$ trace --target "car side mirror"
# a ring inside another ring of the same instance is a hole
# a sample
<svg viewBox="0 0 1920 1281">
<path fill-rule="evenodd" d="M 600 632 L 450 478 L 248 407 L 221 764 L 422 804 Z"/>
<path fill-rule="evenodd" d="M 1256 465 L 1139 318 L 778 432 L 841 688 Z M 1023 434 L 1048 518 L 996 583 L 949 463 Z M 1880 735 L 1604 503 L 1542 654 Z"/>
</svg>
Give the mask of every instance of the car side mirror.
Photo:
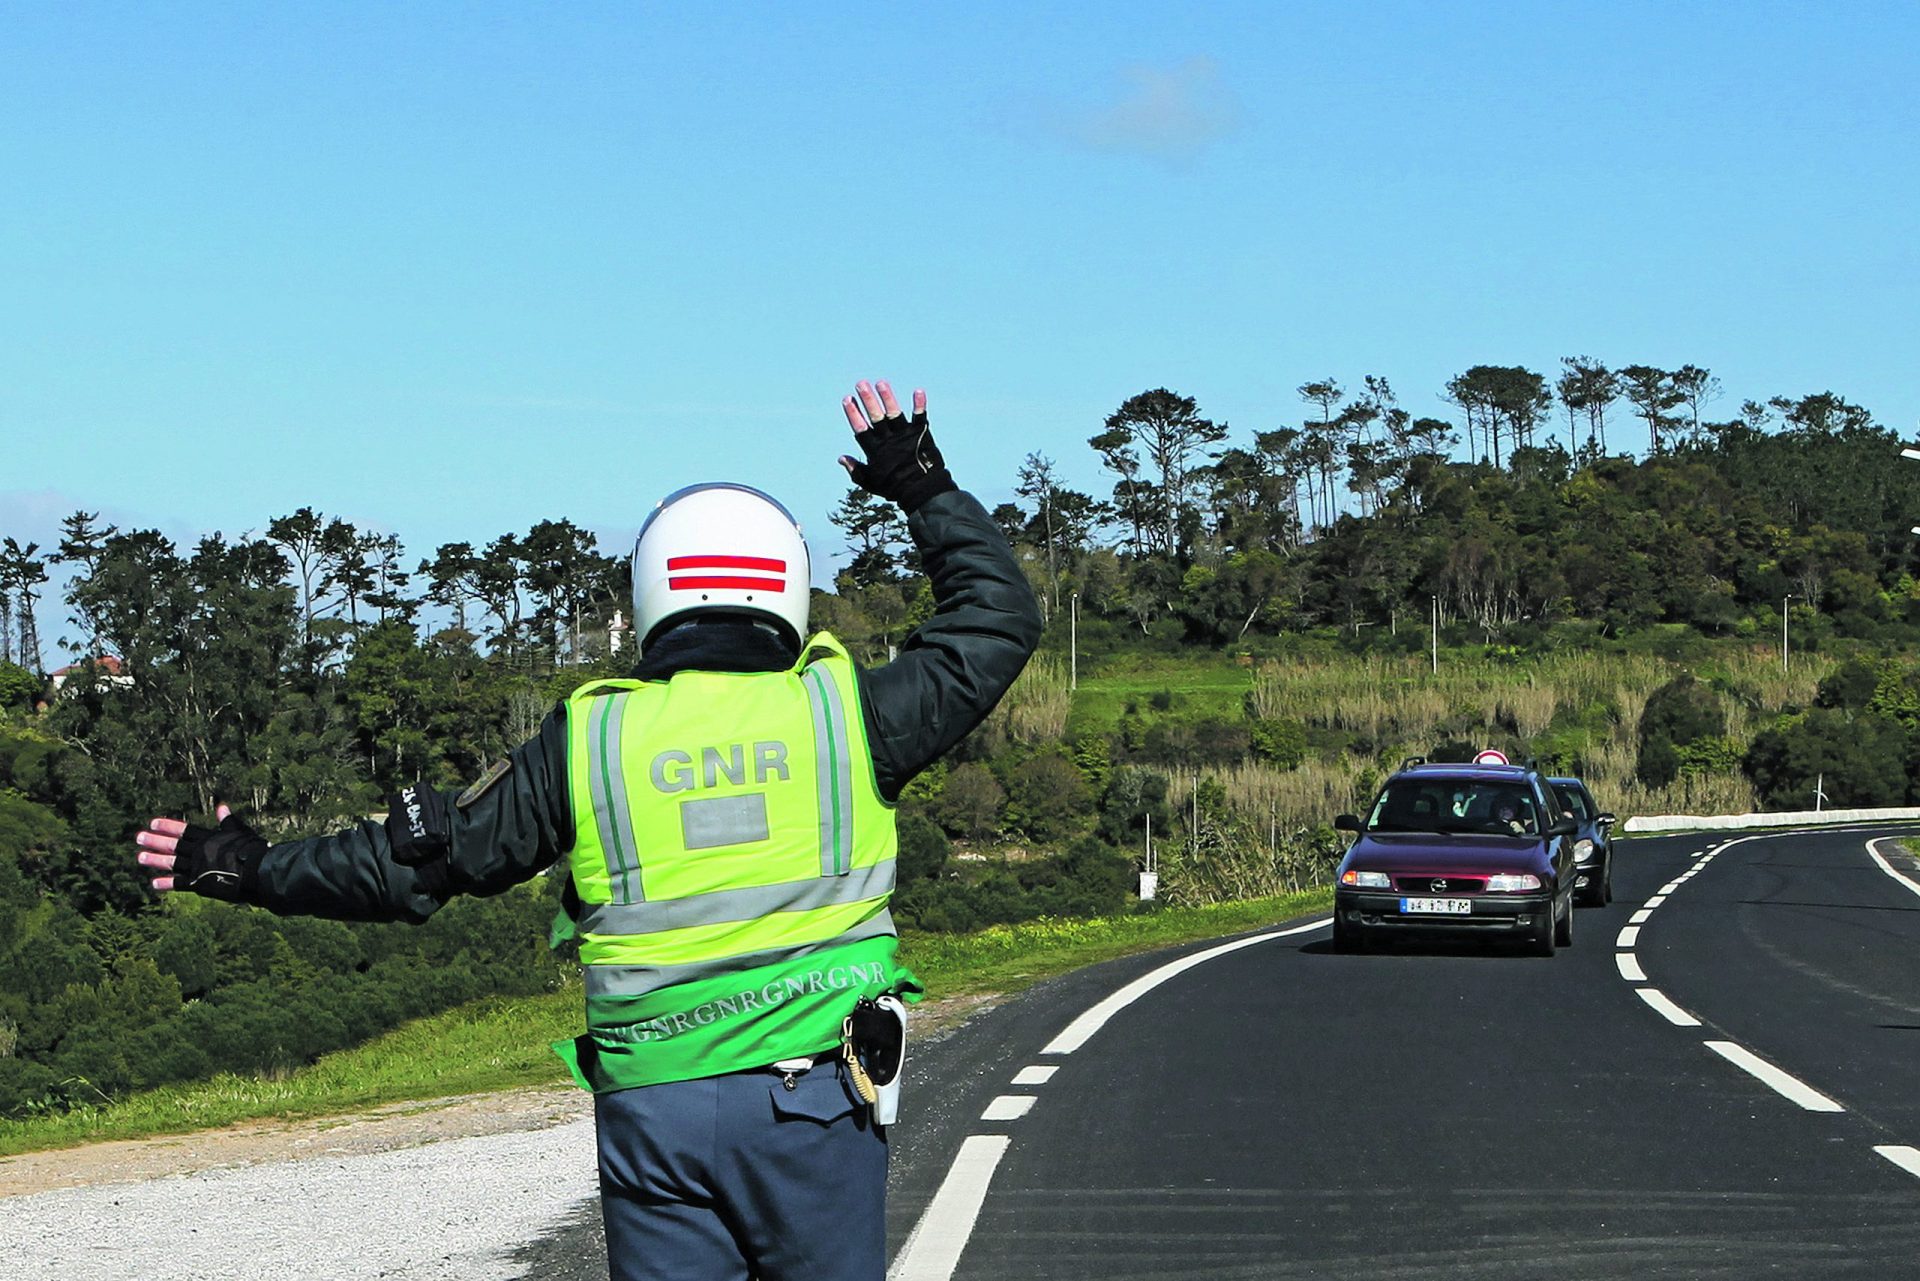
<svg viewBox="0 0 1920 1281">
<path fill-rule="evenodd" d="M 1611 825 L 1617 822 L 1616 816 L 1611 813 L 1600 813 L 1596 819 L 1596 823 L 1600 825 Z"/>
<path fill-rule="evenodd" d="M 1578 821 L 1569 816 L 1562 816 L 1551 823 L 1546 829 L 1546 836 L 1551 837 L 1558 837 L 1574 835 L 1578 829 Z"/>
<path fill-rule="evenodd" d="M 1339 814 L 1333 820 L 1333 825 L 1336 830 L 1357 833 L 1362 832 L 1362 826 L 1358 817 L 1352 814 Z"/>
</svg>

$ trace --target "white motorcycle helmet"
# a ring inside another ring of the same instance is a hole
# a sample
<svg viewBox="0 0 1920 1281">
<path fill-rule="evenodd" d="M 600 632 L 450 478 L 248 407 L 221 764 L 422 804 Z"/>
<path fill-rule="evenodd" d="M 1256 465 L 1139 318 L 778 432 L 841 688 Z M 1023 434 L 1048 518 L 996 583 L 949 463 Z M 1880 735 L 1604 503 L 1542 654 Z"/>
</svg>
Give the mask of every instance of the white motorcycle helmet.
<svg viewBox="0 0 1920 1281">
<path fill-rule="evenodd" d="M 680 489 L 659 502 L 640 530 L 632 560 L 634 630 L 642 651 L 667 625 L 705 611 L 745 615 L 775 623 L 797 648 L 806 636 L 811 578 L 809 554 L 802 531 L 785 506 L 761 491 L 736 483 L 707 483 Z"/>
</svg>

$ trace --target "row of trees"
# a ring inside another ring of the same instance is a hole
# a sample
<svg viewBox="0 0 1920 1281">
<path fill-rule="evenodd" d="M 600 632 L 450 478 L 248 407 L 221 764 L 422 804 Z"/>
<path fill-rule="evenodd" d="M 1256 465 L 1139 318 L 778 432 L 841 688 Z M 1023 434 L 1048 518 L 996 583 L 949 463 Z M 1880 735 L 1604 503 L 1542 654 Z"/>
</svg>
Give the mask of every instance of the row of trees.
<svg viewBox="0 0 1920 1281">
<path fill-rule="evenodd" d="M 1855 632 L 1897 619 L 1899 584 L 1917 568 L 1909 528 L 1920 515 L 1920 475 L 1898 458 L 1899 439 L 1834 393 L 1746 402 L 1733 420 L 1703 418 L 1719 382 L 1698 366 L 1613 370 L 1586 358 L 1570 358 L 1553 393 L 1542 375 L 1517 367 L 1477 366 L 1448 383 L 1471 447 L 1493 455 L 1452 456 L 1461 434 L 1453 423 L 1409 416 L 1384 378 L 1369 376 L 1353 397 L 1331 379 L 1301 385 L 1312 416 L 1237 444 L 1188 397 L 1160 388 L 1128 398 L 1088 442 L 1114 483 L 1107 499 L 1068 486 L 1055 460 L 1035 452 L 1021 465 L 1018 499 L 995 512 L 1024 552 L 1050 609 L 1074 594 L 1080 610 L 1152 633 L 1170 618 L 1181 640 L 1219 642 L 1324 626 L 1400 628 L 1401 621 L 1437 610 L 1442 623 L 1467 619 L 1489 635 L 1583 618 L 1612 631 L 1655 622 L 1681 622 L 1724 634 L 1790 597 L 1844 617 Z M 1643 416 L 1656 447 L 1642 460 L 1605 452 L 1607 411 L 1622 399 Z M 885 527 L 871 527 L 853 578 L 865 583 L 911 577 Z M 1543 433 L 1555 395 L 1568 414 L 1569 449 Z"/>
<path fill-rule="evenodd" d="M 303 508 L 256 534 L 179 546 L 152 530 L 119 530 L 76 512 L 53 550 L 0 541 L 0 955 L 0 1109 L 137 1086 L 240 1061 L 192 1046 L 264 1044 L 290 1062 L 449 1000 L 554 977 L 528 938 L 548 905 L 531 891 L 506 915 L 407 932 L 322 929 L 199 904 L 155 906 L 128 858 L 133 830 L 150 813 L 207 813 L 216 797 L 238 801 L 275 838 L 336 828 L 412 778 L 451 786 L 525 738 L 568 687 L 625 666 L 608 652 L 606 622 L 627 593 L 626 566 L 566 520 L 413 558 L 396 538 Z M 1351 395 L 1330 378 L 1302 385 L 1302 421 L 1238 440 L 1188 397 L 1157 388 L 1124 401 L 1088 442 L 1112 486 L 1104 497 L 1072 488 L 1052 458 L 1030 454 L 997 512 L 1054 622 L 1046 643 L 1057 655 L 1076 631 L 1082 656 L 1282 648 L 1281 636 L 1316 630 L 1333 646 L 1424 648 L 1432 612 L 1451 641 L 1495 641 L 1514 653 L 1669 623 L 1711 636 L 1755 631 L 1793 595 L 1797 644 L 1907 642 L 1920 636 L 1920 592 L 1909 525 L 1920 523 L 1920 495 L 1892 435 L 1837 395 L 1750 403 L 1728 423 L 1702 417 L 1715 389 L 1706 371 L 1611 372 L 1580 358 L 1554 388 L 1576 446 L 1553 439 L 1543 379 L 1524 370 L 1477 366 L 1449 385 L 1461 422 L 1411 417 L 1379 376 Z M 1206 894 L 1248 893 L 1311 879 L 1326 850 L 1236 812 L 1202 768 L 1299 769 L 1317 753 L 1385 749 L 1265 713 L 1186 721 L 1147 699 L 1098 731 L 1073 730 L 1057 672 L 1050 712 L 1022 728 L 1030 707 L 998 716 L 904 799 L 901 919 L 931 929 L 1119 907 L 1145 829 L 1170 837 Z M 896 511 L 854 490 L 833 514 L 854 556 L 814 615 L 876 662 L 932 607 Z M 83 658 L 42 712 L 40 624 L 49 568 L 57 562 L 76 655 Z M 1622 399 L 1639 414 L 1644 384 L 1657 446 L 1643 459 L 1607 453 L 1608 416 Z M 1668 724 L 1647 768 L 1699 769 L 1721 750 Z M 1876 716 L 1907 729 L 1891 685 L 1879 703 L 1812 709 L 1820 725 Z M 998 867 L 952 858 L 952 845 L 1013 838 L 1031 855 Z M 1755 779 L 1793 776 L 1763 753 L 1745 761 Z M 1224 851 L 1266 849 L 1257 877 Z M 461 929 L 493 940 L 461 959 Z"/>
</svg>

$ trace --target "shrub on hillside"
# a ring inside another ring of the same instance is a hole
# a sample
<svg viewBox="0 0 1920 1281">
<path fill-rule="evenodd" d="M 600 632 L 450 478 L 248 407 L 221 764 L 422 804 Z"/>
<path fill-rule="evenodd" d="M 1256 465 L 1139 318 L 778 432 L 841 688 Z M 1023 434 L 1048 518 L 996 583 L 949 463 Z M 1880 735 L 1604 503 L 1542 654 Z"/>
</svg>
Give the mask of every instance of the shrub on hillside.
<svg viewBox="0 0 1920 1281">
<path fill-rule="evenodd" d="M 1773 809 L 1814 809 L 1816 782 L 1826 794 L 1825 808 L 1875 807 L 1904 804 L 1913 795 L 1907 765 L 1911 749 L 1906 735 L 1895 721 L 1871 712 L 1852 713 L 1836 708 L 1816 708 L 1798 718 L 1770 727 L 1756 736 L 1742 763 L 1764 805 Z"/>
<path fill-rule="evenodd" d="M 996 835 L 1000 831 L 1002 810 L 1006 799 L 1005 791 L 987 767 L 977 762 L 969 762 L 952 769 L 940 796 L 931 808 L 931 815 L 949 835 L 971 839 L 983 839 Z"/>
<path fill-rule="evenodd" d="M 1258 719 L 1251 723 L 1249 736 L 1252 755 L 1281 769 L 1296 769 L 1306 758 L 1308 747 L 1307 729 L 1299 721 L 1288 718 Z"/>
<path fill-rule="evenodd" d="M 1168 805 L 1169 781 L 1166 775 L 1154 770 L 1130 765 L 1116 768 L 1110 776 L 1100 803 L 1098 830 L 1103 839 L 1120 848 L 1134 848 L 1150 822 L 1155 832 L 1169 833 L 1171 813 Z"/>
<path fill-rule="evenodd" d="M 1680 750 L 1701 739 L 1725 734 L 1725 715 L 1718 696 L 1685 672 L 1655 690 L 1649 697 L 1639 724 L 1639 746 L 1636 761 L 1636 776 L 1645 787 L 1661 787 L 1671 784 L 1680 774 L 1683 762 Z"/>
<path fill-rule="evenodd" d="M 897 885 L 904 886 L 915 882 L 937 880 L 945 871 L 951 848 L 946 836 L 934 822 L 921 815 L 905 815 L 898 820 Z"/>
<path fill-rule="evenodd" d="M 1013 765 L 1006 773 L 1004 786 L 1007 795 L 1006 818 L 1008 825 L 1032 840 L 1049 843 L 1060 841 L 1083 829 L 1093 809 L 1092 798 L 1083 774 L 1058 752 L 1043 752 Z"/>
<path fill-rule="evenodd" d="M 1852 658 L 1845 661 L 1819 683 L 1814 701 L 1816 707 L 1858 710 L 1866 708 L 1880 682 L 1881 674 L 1880 665 L 1861 658 Z"/>
</svg>

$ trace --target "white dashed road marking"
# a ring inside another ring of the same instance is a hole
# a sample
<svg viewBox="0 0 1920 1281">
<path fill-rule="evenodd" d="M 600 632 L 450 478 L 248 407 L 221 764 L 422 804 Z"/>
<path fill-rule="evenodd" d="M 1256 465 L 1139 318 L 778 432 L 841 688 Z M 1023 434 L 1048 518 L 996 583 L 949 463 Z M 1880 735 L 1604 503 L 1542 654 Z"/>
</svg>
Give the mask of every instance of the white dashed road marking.
<svg viewBox="0 0 1920 1281">
<path fill-rule="evenodd" d="M 1700 1026 L 1700 1021 L 1676 1005 L 1656 988 L 1642 987 L 1636 989 L 1641 998 L 1651 1007 L 1676 1026 Z"/>
<path fill-rule="evenodd" d="M 888 1281 L 951 1281 L 983 1205 L 995 1171 L 1012 1140 L 1009 1135 L 971 1135 L 963 1141 L 960 1152 L 888 1273 Z M 1251 936 L 1197 952 L 1150 971 L 1086 1010 L 1041 1050 L 1043 1054 L 1068 1055 L 1079 1049 L 1121 1010 L 1165 982 L 1206 961 L 1259 943 L 1327 928 L 1332 919 L 1324 918 L 1298 926 Z M 1038 1101 L 1033 1095 L 1001 1095 L 992 1100 L 980 1119 L 989 1123 L 1022 1119 Z M 1059 1065 L 1029 1065 L 1015 1075 L 1014 1085 L 1041 1085 L 1051 1078 Z"/>
<path fill-rule="evenodd" d="M 1796 1104 L 1809 1111 L 1835 1113 L 1846 1111 L 1842 1105 L 1735 1043 L 1727 1041 L 1705 1041 L 1704 1045 Z"/>
<path fill-rule="evenodd" d="M 928 1207 L 909 1236 L 888 1275 L 890 1281 L 950 1281 L 985 1200 L 994 1173 L 1012 1140 L 1007 1135 L 973 1135 L 965 1139 L 956 1159 Z"/>
<path fill-rule="evenodd" d="M 1633 925 L 1629 925 L 1621 929 L 1616 941 L 1616 947 L 1625 950 L 1630 950 L 1636 945 L 1640 927 Z"/>
<path fill-rule="evenodd" d="M 1890 1145 L 1874 1147 L 1874 1151 L 1908 1173 L 1920 1178 L 1920 1151 L 1910 1146 Z"/>
<path fill-rule="evenodd" d="M 1616 953 L 1616 964 L 1623 979 L 1632 982 L 1645 982 L 1647 977 L 1632 952 L 1622 951 Z"/>
<path fill-rule="evenodd" d="M 1037 1101 L 1036 1097 L 1031 1095 L 1001 1095 L 992 1100 L 982 1115 L 982 1121 L 1001 1122 L 1016 1120 L 1026 1115 Z"/>
</svg>

